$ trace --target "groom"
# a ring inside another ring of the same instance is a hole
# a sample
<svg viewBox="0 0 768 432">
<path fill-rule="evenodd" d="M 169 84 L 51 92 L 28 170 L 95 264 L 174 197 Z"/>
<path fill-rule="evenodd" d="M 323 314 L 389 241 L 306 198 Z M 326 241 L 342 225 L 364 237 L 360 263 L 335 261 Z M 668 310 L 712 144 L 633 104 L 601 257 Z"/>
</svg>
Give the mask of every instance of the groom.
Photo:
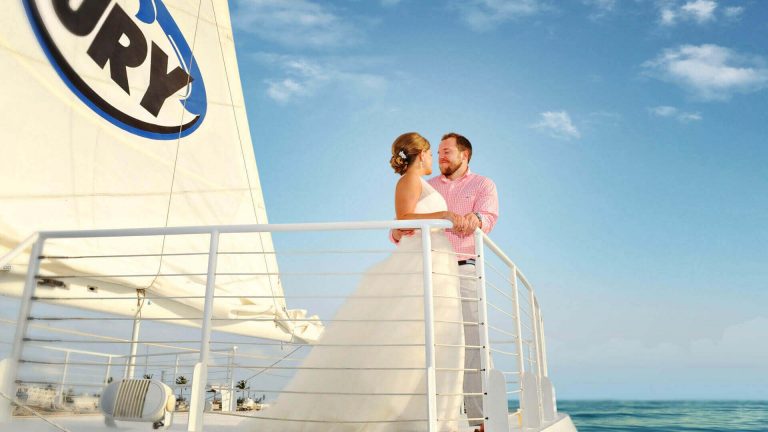
<svg viewBox="0 0 768 432">
<path fill-rule="evenodd" d="M 477 227 L 487 234 L 493 229 L 498 217 L 498 197 L 496 187 L 492 180 L 470 172 L 469 165 L 472 155 L 472 145 L 467 138 L 456 133 L 448 133 L 443 136 L 438 148 L 438 158 L 441 175 L 428 180 L 429 184 L 444 197 L 449 211 L 463 216 L 453 229 L 446 233 L 457 255 L 460 275 L 474 278 L 460 278 L 461 298 L 478 299 L 478 294 L 475 267 L 475 250 L 473 233 Z M 471 419 L 483 418 L 482 396 L 465 396 L 464 401 L 467 417 Z M 464 376 L 464 393 L 482 393 L 480 373 L 467 371 Z M 478 301 L 462 301 L 463 322 L 478 323 Z M 476 348 L 465 348 L 465 369 L 480 370 L 480 350 Z M 465 346 L 480 346 L 479 326 L 464 324 Z M 403 235 L 412 234 L 410 230 L 393 230 L 392 235 L 393 241 L 398 242 Z M 470 425 L 482 427 L 482 420 L 470 420 Z"/>
</svg>

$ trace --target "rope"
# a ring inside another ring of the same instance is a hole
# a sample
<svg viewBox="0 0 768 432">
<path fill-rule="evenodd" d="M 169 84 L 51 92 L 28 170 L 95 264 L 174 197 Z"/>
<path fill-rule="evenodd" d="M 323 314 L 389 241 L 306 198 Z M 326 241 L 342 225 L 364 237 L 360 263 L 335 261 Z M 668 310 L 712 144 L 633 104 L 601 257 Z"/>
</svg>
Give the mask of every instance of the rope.
<svg viewBox="0 0 768 432">
<path fill-rule="evenodd" d="M 264 368 L 255 374 L 245 380 L 246 382 L 265 372 L 284 360 L 292 355 L 304 346 L 305 345 L 300 345 L 287 354 L 270 365 Z"/>
<path fill-rule="evenodd" d="M 169 193 L 164 225 L 167 229 L 170 216 L 171 206 L 173 194 L 181 140 L 183 119 L 188 98 L 184 98 L 180 121 L 180 125 L 176 142 L 176 147 Z M 200 19 L 200 15 L 202 0 L 200 0 L 198 6 L 197 14 L 189 62 L 189 68 L 191 69 L 193 64 L 198 26 Z M 154 285 L 162 269 L 163 257 L 167 235 L 163 235 L 162 239 L 160 259 L 158 265 L 157 273 L 149 284 L 144 289 L 149 289 Z M 191 80 L 191 75 L 187 74 L 188 76 L 186 86 L 188 90 Z"/>
<path fill-rule="evenodd" d="M 249 195 L 252 206 L 253 214 L 257 224 L 260 224 L 253 193 L 253 189 L 243 146 L 242 138 L 234 102 L 232 94 L 232 90 L 227 67 L 226 60 L 224 56 L 224 49 L 221 40 L 215 5 L 211 2 L 214 18 L 214 22 L 217 32 L 217 37 L 219 44 L 222 63 L 224 68 L 229 98 L 237 133 L 244 170 L 249 190 Z M 267 277 L 274 304 L 276 312 L 279 308 L 276 299 L 271 277 Z M 264 252 L 263 233 L 258 233 L 260 248 Z M 263 257 L 265 269 L 270 273 L 269 264 L 265 253 Z M 294 330 L 296 326 L 291 326 L 291 332 L 292 338 L 295 338 Z M 288 311 L 283 307 L 284 313 Z M 278 285 L 280 279 L 278 274 Z M 279 326 L 276 321 L 275 326 Z"/>
</svg>

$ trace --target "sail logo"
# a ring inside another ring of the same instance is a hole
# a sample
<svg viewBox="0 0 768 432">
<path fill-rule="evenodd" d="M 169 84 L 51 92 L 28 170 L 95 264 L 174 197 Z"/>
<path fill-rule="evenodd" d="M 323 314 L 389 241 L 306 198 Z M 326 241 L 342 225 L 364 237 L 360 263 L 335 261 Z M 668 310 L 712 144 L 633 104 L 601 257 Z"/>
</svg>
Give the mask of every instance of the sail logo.
<svg viewBox="0 0 768 432">
<path fill-rule="evenodd" d="M 28 15 L 38 39 L 51 63 L 67 86 L 91 109 L 116 126 L 134 134 L 151 139 L 175 139 L 189 135 L 201 125 L 207 110 L 207 97 L 202 75 L 190 46 L 162 0 L 23 0 Z"/>
</svg>

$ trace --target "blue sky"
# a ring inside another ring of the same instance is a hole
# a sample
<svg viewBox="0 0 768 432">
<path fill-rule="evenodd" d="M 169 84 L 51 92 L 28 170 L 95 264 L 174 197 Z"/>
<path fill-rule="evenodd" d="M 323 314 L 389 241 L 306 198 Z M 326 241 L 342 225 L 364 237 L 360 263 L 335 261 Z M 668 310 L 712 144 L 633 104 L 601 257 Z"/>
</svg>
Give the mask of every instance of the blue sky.
<svg viewBox="0 0 768 432">
<path fill-rule="evenodd" d="M 231 4 L 241 76 L 267 208 L 272 222 L 292 222 L 391 219 L 395 177 L 388 165 L 390 142 L 403 131 L 419 131 L 436 145 L 442 133 L 455 130 L 469 137 L 476 149 L 470 168 L 495 180 L 500 194 L 502 216 L 492 236 L 517 262 L 536 287 L 546 316 L 551 373 L 561 398 L 725 398 L 768 399 L 768 158 L 766 110 L 768 77 L 768 3 L 756 0 L 585 0 L 581 1 L 505 0 L 356 0 L 320 1 L 233 0 Z"/>
</svg>

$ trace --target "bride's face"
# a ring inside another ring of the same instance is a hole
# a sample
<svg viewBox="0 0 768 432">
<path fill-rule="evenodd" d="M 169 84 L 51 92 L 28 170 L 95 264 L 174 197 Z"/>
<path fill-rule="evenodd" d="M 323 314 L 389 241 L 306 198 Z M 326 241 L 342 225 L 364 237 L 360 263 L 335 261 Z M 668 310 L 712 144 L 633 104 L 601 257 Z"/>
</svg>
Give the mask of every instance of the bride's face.
<svg viewBox="0 0 768 432">
<path fill-rule="evenodd" d="M 423 161 L 424 167 L 424 175 L 428 175 L 432 174 L 432 167 L 433 161 L 431 149 L 426 149 L 428 150 L 425 150 L 421 153 Z"/>
</svg>

